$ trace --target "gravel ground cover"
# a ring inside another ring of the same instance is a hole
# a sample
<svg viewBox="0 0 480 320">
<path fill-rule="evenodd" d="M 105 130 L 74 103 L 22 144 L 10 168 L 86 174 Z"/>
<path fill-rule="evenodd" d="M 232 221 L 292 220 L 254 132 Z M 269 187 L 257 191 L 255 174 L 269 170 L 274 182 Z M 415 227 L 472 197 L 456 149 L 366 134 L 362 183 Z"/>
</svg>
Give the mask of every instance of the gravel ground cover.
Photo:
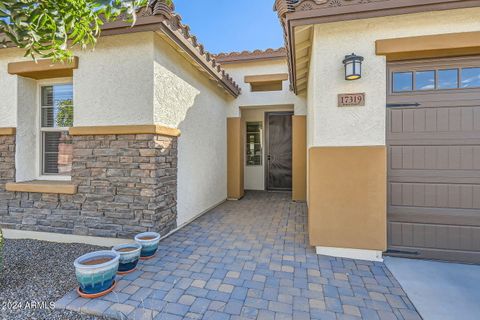
<svg viewBox="0 0 480 320">
<path fill-rule="evenodd" d="M 92 319 L 105 320 L 108 319 L 89 316 L 65 310 L 53 310 L 54 303 L 69 291 L 76 287 L 76 283 L 73 262 L 79 256 L 89 252 L 104 249 L 100 247 L 82 244 L 63 244 L 32 240 L 6 240 L 4 250 L 4 269 L 0 276 L 0 319 L 17 320 L 71 320 L 88 320 Z"/>
</svg>

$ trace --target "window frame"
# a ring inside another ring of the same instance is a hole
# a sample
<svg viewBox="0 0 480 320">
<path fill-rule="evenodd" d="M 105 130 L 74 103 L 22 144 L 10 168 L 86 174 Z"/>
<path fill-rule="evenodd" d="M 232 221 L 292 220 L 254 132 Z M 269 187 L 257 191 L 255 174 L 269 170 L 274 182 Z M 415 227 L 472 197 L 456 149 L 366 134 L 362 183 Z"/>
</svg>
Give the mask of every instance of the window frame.
<svg viewBox="0 0 480 320">
<path fill-rule="evenodd" d="M 461 87 L 462 73 L 462 69 L 475 68 L 480 68 L 480 58 L 476 57 L 458 57 L 456 58 L 447 58 L 407 61 L 389 62 L 387 70 L 387 94 L 390 96 L 397 96 L 426 95 L 434 93 L 446 93 L 471 92 L 475 90 L 480 90 L 480 87 L 464 88 Z M 412 81 L 413 90 L 409 91 L 394 91 L 393 84 L 393 73 L 413 72 L 413 83 Z M 435 71 L 435 89 L 427 90 L 416 90 L 416 72 L 421 72 L 424 71 Z M 439 70 L 449 70 L 452 69 L 457 69 L 457 88 L 450 88 L 440 89 L 438 85 L 439 83 Z"/>
<path fill-rule="evenodd" d="M 37 180 L 64 181 L 71 181 L 71 176 L 64 176 L 56 174 L 48 174 L 44 173 L 44 161 L 45 156 L 44 152 L 43 135 L 44 132 L 68 132 L 70 128 L 66 127 L 54 128 L 42 127 L 42 112 L 43 108 L 48 107 L 42 105 L 42 88 L 48 86 L 63 85 L 70 84 L 74 86 L 73 79 L 69 77 L 70 78 L 61 78 L 41 80 L 37 81 L 37 108 L 36 106 L 37 114 L 37 129 L 38 135 L 36 145 L 37 143 L 37 154 L 38 158 L 36 162 L 37 170 Z M 73 91 L 72 94 L 73 97 Z"/>
</svg>

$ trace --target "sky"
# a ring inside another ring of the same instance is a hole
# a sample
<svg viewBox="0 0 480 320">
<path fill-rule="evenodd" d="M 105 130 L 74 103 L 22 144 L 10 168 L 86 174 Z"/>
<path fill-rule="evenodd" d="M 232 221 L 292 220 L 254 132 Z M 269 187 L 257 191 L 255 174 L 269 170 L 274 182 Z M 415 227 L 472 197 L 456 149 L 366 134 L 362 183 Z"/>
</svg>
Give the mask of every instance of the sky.
<svg viewBox="0 0 480 320">
<path fill-rule="evenodd" d="M 204 45 L 207 51 L 214 53 L 261 49 L 274 48 L 278 48 L 283 46 L 283 33 L 276 12 L 273 11 L 274 0 L 174 0 L 176 8 L 175 10 L 182 18 L 183 23 L 189 25 L 191 29 L 191 34 L 195 35 L 199 41 Z"/>
</svg>

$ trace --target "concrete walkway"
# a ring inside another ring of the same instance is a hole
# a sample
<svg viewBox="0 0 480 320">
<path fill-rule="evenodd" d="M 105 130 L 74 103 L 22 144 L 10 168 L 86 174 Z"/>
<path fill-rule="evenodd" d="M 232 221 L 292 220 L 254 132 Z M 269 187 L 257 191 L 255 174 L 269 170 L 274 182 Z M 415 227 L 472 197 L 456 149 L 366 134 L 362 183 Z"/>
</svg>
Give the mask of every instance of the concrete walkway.
<svg viewBox="0 0 480 320">
<path fill-rule="evenodd" d="M 385 258 L 385 263 L 403 287 L 425 320 L 476 320 L 480 319 L 480 266 L 449 263 L 420 260 L 393 258 Z"/>
<path fill-rule="evenodd" d="M 95 315 L 105 315 L 121 319 L 126 318 L 139 320 L 164 319 L 255 319 L 266 320 L 293 319 L 297 320 L 310 319 L 399 319 L 404 320 L 421 319 L 404 292 L 383 263 L 377 263 L 318 256 L 308 244 L 305 204 L 291 202 L 289 193 L 249 193 L 240 201 L 226 202 L 161 242 L 157 257 L 141 264 L 138 271 L 118 279 L 118 284 L 114 292 L 100 299 L 88 300 L 80 298 L 73 291 L 57 302 L 57 308 L 64 308 Z"/>
</svg>

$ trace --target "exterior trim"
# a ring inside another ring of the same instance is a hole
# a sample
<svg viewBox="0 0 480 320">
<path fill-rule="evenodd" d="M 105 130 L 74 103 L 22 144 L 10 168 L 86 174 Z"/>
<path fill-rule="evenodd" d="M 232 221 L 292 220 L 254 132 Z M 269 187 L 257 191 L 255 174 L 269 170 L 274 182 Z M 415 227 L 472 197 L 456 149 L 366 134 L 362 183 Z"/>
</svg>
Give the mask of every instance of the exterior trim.
<svg viewBox="0 0 480 320">
<path fill-rule="evenodd" d="M 227 118 L 227 200 L 236 200 L 241 199 L 244 195 L 244 161 L 242 120 L 239 116 L 234 118 Z"/>
<path fill-rule="evenodd" d="M 70 183 L 64 182 L 42 181 L 32 181 L 30 182 L 6 183 L 5 190 L 12 192 L 21 192 L 40 193 L 63 194 L 69 195 L 73 195 L 77 193 L 77 185 Z"/>
<path fill-rule="evenodd" d="M 179 129 L 166 127 L 157 125 L 125 125 L 123 126 L 91 126 L 73 127 L 69 129 L 69 134 L 72 136 L 101 135 L 118 135 L 141 134 L 154 134 L 172 137 L 176 137 L 180 136 L 181 132 Z"/>
<path fill-rule="evenodd" d="M 15 135 L 16 133 L 16 128 L 12 127 L 8 128 L 0 128 L 0 136 L 6 136 Z"/>
<path fill-rule="evenodd" d="M 292 159 L 292 201 L 306 201 L 306 191 L 307 185 L 306 181 L 307 169 L 307 141 L 306 137 L 307 133 L 306 127 L 307 123 L 307 117 L 303 115 L 294 115 L 292 118 Z"/>
<path fill-rule="evenodd" d="M 344 248 L 326 247 L 316 246 L 316 253 L 320 255 L 324 255 L 343 258 L 362 260 L 381 262 L 383 262 L 382 251 L 374 250 L 367 250 Z"/>
<path fill-rule="evenodd" d="M 216 61 L 222 65 L 227 64 L 241 63 L 262 61 L 283 60 L 287 58 L 286 49 L 283 47 L 278 49 L 257 50 L 253 51 L 234 52 L 228 53 L 220 53 L 215 56 Z"/>
<path fill-rule="evenodd" d="M 34 61 L 29 61 L 13 62 L 8 64 L 8 73 L 12 75 L 17 75 L 38 80 L 42 79 L 64 77 L 73 77 L 73 69 L 77 69 L 79 65 L 79 58 L 75 56 L 72 61 L 62 62 L 55 62 L 50 59 L 45 59 Z"/>
<path fill-rule="evenodd" d="M 385 55 L 388 61 L 394 61 L 412 59 L 447 57 L 471 55 L 480 54 L 480 31 L 475 32 L 470 32 L 432 35 L 379 40 L 376 41 L 376 55 Z"/>
<path fill-rule="evenodd" d="M 281 73 L 279 74 L 258 75 L 254 75 L 246 76 L 244 78 L 244 82 L 247 83 L 271 82 L 274 81 L 284 81 L 288 80 L 288 74 L 286 73 Z"/>
</svg>

